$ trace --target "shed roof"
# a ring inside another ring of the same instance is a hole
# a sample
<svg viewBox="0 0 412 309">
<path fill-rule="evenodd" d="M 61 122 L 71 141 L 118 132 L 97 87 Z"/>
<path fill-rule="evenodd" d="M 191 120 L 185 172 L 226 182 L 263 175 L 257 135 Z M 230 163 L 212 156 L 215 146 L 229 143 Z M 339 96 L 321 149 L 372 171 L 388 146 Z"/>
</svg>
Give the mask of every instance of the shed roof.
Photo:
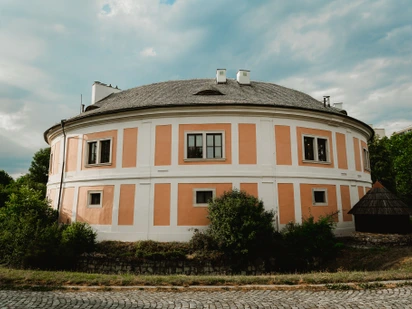
<svg viewBox="0 0 412 309">
<path fill-rule="evenodd" d="M 394 194 L 384 187 L 381 183 L 377 181 L 369 191 L 358 201 L 348 213 L 354 215 L 412 215 L 412 208 L 407 205 L 399 198 Z"/>
</svg>

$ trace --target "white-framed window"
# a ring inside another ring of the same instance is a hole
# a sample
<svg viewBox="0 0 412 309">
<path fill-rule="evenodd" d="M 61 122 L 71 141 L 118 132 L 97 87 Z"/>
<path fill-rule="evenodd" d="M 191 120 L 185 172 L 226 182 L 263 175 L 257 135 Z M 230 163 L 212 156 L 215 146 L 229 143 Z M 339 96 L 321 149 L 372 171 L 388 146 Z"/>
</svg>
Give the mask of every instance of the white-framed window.
<svg viewBox="0 0 412 309">
<path fill-rule="evenodd" d="M 307 135 L 303 135 L 303 149 L 304 151 L 303 156 L 305 161 L 321 162 L 330 163 L 329 152 L 329 142 L 328 138 L 324 137 L 315 136 Z"/>
<path fill-rule="evenodd" d="M 95 190 L 91 191 L 88 191 L 88 204 L 87 204 L 89 208 L 101 208 L 102 206 L 103 195 L 103 191 L 99 190 Z"/>
<path fill-rule="evenodd" d="M 53 152 L 50 153 L 49 168 L 49 174 L 52 175 L 53 173 Z"/>
<path fill-rule="evenodd" d="M 328 202 L 327 189 L 323 188 L 313 188 L 312 191 L 312 205 L 315 206 L 327 206 L 328 204 Z"/>
<path fill-rule="evenodd" d="M 86 162 L 87 165 L 110 165 L 112 156 L 112 138 L 107 138 L 109 139 L 104 139 L 87 141 Z"/>
<path fill-rule="evenodd" d="M 192 132 L 185 132 L 185 159 L 190 160 L 212 160 L 216 159 L 225 160 L 225 146 L 224 148 L 225 135 L 223 131 L 196 131 Z"/>
<path fill-rule="evenodd" d="M 368 149 L 364 148 L 363 149 L 363 161 L 364 169 L 370 171 L 370 160 L 369 153 Z"/>
<path fill-rule="evenodd" d="M 216 190 L 212 188 L 195 188 L 197 189 L 193 189 L 193 204 L 194 206 L 203 207 L 207 207 L 209 202 L 209 201 L 214 199 L 216 195 Z"/>
</svg>

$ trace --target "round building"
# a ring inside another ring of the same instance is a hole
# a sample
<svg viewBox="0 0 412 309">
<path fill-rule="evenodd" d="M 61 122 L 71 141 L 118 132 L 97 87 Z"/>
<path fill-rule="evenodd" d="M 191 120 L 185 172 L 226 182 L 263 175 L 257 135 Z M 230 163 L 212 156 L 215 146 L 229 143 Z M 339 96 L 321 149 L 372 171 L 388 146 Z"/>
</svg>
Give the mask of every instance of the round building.
<svg viewBox="0 0 412 309">
<path fill-rule="evenodd" d="M 192 232 L 188 229 L 208 226 L 207 204 L 210 199 L 236 187 L 262 199 L 266 208 L 276 213 L 275 227 L 280 229 L 290 221 L 301 222 L 304 217 L 333 215 L 337 224 L 336 233 L 343 235 L 354 231 L 354 220 L 347 212 L 371 188 L 371 180 L 367 142 L 373 135 L 373 130 L 366 124 L 347 115 L 340 105 L 331 106 L 327 97 L 319 101 L 301 92 L 270 83 L 250 81 L 250 71 L 240 70 L 235 79 L 226 78 L 226 70 L 218 68 L 215 79 L 199 79 L 170 81 L 141 86 L 124 91 L 99 82 L 94 83 L 92 89 L 92 103 L 85 111 L 50 128 L 44 134 L 45 140 L 51 147 L 50 167 L 47 194 L 53 207 L 59 210 L 61 222 L 87 222 L 97 230 L 99 239 L 131 241 L 146 239 L 165 241 L 184 241 L 190 239 Z"/>
</svg>

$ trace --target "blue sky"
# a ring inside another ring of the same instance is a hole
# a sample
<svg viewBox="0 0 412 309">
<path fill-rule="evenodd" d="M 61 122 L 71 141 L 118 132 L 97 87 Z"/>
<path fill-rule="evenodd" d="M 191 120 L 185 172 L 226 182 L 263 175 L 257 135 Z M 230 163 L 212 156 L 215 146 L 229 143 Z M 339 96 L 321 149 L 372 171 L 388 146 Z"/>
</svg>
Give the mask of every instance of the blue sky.
<svg viewBox="0 0 412 309">
<path fill-rule="evenodd" d="M 82 93 L 84 103 L 90 104 L 92 82 L 97 80 L 126 89 L 145 84 L 173 79 L 214 78 L 216 68 L 226 68 L 229 77 L 234 78 L 238 68 L 250 69 L 252 80 L 272 82 L 306 92 L 320 101 L 324 95 L 331 95 L 331 102 L 342 102 L 350 115 L 377 127 L 384 127 L 388 134 L 412 124 L 412 6 L 410 0 L 342 1 L 304 0 L 300 1 L 184 0 L 122 0 L 70 1 L 38 0 L 34 1 L 0 0 L 0 167 L 15 177 L 27 172 L 34 152 L 47 145 L 43 139 L 43 132 L 52 125 L 79 113 L 80 97 Z"/>
</svg>

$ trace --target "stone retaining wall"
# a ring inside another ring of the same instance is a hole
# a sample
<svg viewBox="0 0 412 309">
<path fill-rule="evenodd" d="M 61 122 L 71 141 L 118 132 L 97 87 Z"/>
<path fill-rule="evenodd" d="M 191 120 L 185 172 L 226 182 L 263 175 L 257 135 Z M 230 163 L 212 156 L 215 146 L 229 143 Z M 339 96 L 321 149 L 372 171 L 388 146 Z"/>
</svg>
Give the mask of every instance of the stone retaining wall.
<svg viewBox="0 0 412 309">
<path fill-rule="evenodd" d="M 135 259 L 107 258 L 106 256 L 97 254 L 90 254 L 92 255 L 83 256 L 77 264 L 75 270 L 80 272 L 103 273 L 111 274 L 116 273 L 129 273 L 137 275 L 168 275 L 173 274 L 196 275 L 230 275 L 235 273 L 243 275 L 260 275 L 265 273 L 263 264 L 248 266 L 246 270 L 238 272 L 233 271 L 231 267 L 220 261 L 181 260 L 173 261 L 169 260 L 165 261 L 153 261 L 141 259 Z"/>
<path fill-rule="evenodd" d="M 412 234 L 403 235 L 397 234 L 385 234 L 365 233 L 357 232 L 353 234 L 352 239 L 350 243 L 368 246 L 391 246 L 395 247 L 406 246 L 412 246 Z"/>
</svg>

